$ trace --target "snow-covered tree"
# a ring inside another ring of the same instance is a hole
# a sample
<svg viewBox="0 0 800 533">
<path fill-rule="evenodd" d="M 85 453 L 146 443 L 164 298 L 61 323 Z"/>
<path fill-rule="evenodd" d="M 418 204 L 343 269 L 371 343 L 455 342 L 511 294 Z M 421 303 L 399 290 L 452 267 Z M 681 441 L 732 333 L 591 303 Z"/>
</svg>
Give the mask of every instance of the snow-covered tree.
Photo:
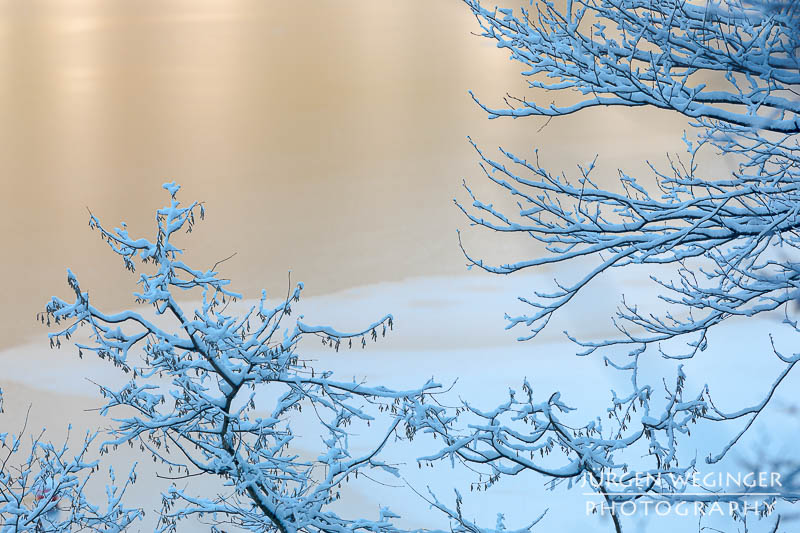
<svg viewBox="0 0 800 533">
<path fill-rule="evenodd" d="M 121 532 L 142 515 L 141 510 L 124 507 L 123 497 L 129 485 L 135 481 L 135 475 L 132 469 L 121 485 L 117 485 L 113 469 L 108 470 L 111 483 L 106 486 L 107 501 L 104 506 L 93 502 L 86 496 L 86 485 L 93 472 L 99 468 L 98 461 L 88 459 L 91 445 L 98 434 L 87 434 L 78 447 L 68 448 L 67 443 L 57 446 L 45 440 L 44 430 L 33 436 L 26 436 L 27 419 L 19 434 L 0 433 L 0 533 L 56 533 L 76 531 Z M 0 390 L 0 413 L 2 413 L 3 390 Z"/>
<path fill-rule="evenodd" d="M 271 305 L 265 295 L 238 315 L 229 310 L 241 296 L 228 288 L 230 281 L 219 277 L 214 267 L 201 270 L 184 263 L 177 239 L 205 215 L 202 202 L 181 205 L 177 199 L 178 185 L 166 183 L 170 202 L 156 212 L 156 233 L 153 239 L 131 237 L 125 225 L 108 231 L 93 214 L 89 221 L 131 272 L 139 272 L 134 260 L 140 260 L 147 273 L 138 273 L 137 303 L 152 307 L 152 316 L 132 310 L 109 314 L 95 307 L 71 271 L 67 280 L 76 297 L 71 303 L 54 296 L 41 319 L 64 327 L 49 337 L 56 347 L 82 328 L 90 336 L 90 342 L 76 342 L 80 354 L 94 353 L 131 377 L 123 388 L 101 387 L 108 401 L 101 412 L 118 412 L 111 439 L 102 445 L 106 452 L 121 444 L 135 445 L 164 465 L 183 486 L 173 485 L 164 495 L 158 531 L 174 531 L 180 520 L 190 517 L 211 522 L 213 531 L 222 530 L 225 523 L 250 531 L 355 531 L 394 532 L 393 515 L 386 507 L 376 511 L 374 517 L 343 518 L 329 505 L 340 498 L 340 486 L 366 470 L 377 469 L 396 473 L 395 467 L 380 460 L 380 453 L 392 439 L 413 437 L 414 426 L 408 422 L 424 413 L 423 401 L 438 385 L 430 381 L 413 390 L 396 390 L 354 381 L 336 381 L 330 372 L 303 358 L 298 349 L 302 339 L 317 337 L 333 350 L 367 344 L 393 327 L 391 314 L 351 334 L 289 318 L 303 288 L 301 283 Z M 186 481 L 198 476 L 219 477 L 221 489 L 212 494 L 196 493 Z M 350 442 L 354 430 L 375 437 L 367 450 L 354 454 Z M 301 447 L 293 425 L 314 422 L 320 440 L 306 433 Z M 200 300 L 190 307 L 179 295 L 188 294 Z"/>
<path fill-rule="evenodd" d="M 673 266 L 673 274 L 652 279 L 659 285 L 663 311 L 648 311 L 624 299 L 612 321 L 620 334 L 602 341 L 570 334 L 583 355 L 602 352 L 606 365 L 629 376 L 630 390 L 613 393 L 611 405 L 599 412 L 573 412 L 559 392 L 542 398 L 528 381 L 502 405 L 486 412 L 467 402 L 455 417 L 442 411 L 427 429 L 445 437 L 449 446 L 427 460 L 456 457 L 475 466 L 489 467 L 479 486 L 489 486 L 503 477 L 535 472 L 557 483 L 590 479 L 609 507 L 642 498 L 642 493 L 676 502 L 685 488 L 670 483 L 667 474 L 690 474 L 697 466 L 692 449 L 679 453 L 695 422 L 729 423 L 736 431 L 702 462 L 718 464 L 762 414 L 800 357 L 778 349 L 754 356 L 777 359 L 783 366 L 756 404 L 724 407 L 714 403 L 708 386 L 687 388 L 683 364 L 707 348 L 709 330 L 729 319 L 785 309 L 785 324 L 797 331 L 790 305 L 800 297 L 800 136 L 800 3 L 791 1 L 576 0 L 532 2 L 534 8 L 489 9 L 478 0 L 464 0 L 480 24 L 482 34 L 511 55 L 534 92 L 529 96 L 508 96 L 498 108 L 472 96 L 490 118 L 561 117 L 592 107 L 647 106 L 687 116 L 697 135 L 683 135 L 688 154 L 670 160 L 666 171 L 653 164 L 650 178 L 619 173 L 619 191 L 598 186 L 594 161 L 581 167 L 574 179 L 542 167 L 537 154 L 529 158 L 503 149 L 494 157 L 475 146 L 486 177 L 508 195 L 516 209 L 482 198 L 465 184 L 468 201 L 455 201 L 473 225 L 504 234 L 516 234 L 540 243 L 542 253 L 514 263 L 492 264 L 461 245 L 470 265 L 498 275 L 569 262 L 592 265 L 577 279 L 519 297 L 532 311 L 508 318 L 510 327 L 529 329 L 519 340 L 532 339 L 579 293 L 609 269 L 656 264 L 660 273 Z M 701 150 L 713 150 L 732 161 L 736 169 L 728 175 L 704 175 L 696 157 Z M 658 382 L 642 381 L 642 361 L 659 356 L 675 361 L 674 374 L 661 376 Z M 631 480 L 648 475 L 660 481 L 621 488 L 607 480 Z M 619 516 L 611 516 L 617 532 L 623 528 Z M 554 90 L 564 105 L 551 103 Z M 726 498 L 710 495 L 708 501 Z"/>
</svg>

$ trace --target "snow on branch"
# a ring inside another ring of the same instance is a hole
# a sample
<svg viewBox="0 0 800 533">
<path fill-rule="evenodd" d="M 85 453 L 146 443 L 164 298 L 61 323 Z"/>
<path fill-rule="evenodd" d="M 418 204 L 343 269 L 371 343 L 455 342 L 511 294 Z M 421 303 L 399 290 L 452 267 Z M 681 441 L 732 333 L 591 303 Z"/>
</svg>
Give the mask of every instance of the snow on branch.
<svg viewBox="0 0 800 533">
<path fill-rule="evenodd" d="M 99 469 L 98 461 L 88 459 L 90 448 L 98 434 L 87 433 L 79 445 L 70 449 L 68 445 L 69 438 L 59 447 L 45 439 L 44 429 L 37 435 L 26 435 L 28 421 L 26 417 L 24 426 L 18 434 L 0 433 L 0 533 L 51 533 L 71 531 L 121 532 L 144 515 L 142 510 L 125 507 L 123 500 L 128 487 L 137 480 L 134 469 L 117 485 L 113 467 L 109 469 L 110 484 L 106 486 L 106 502 L 104 506 L 90 500 L 86 493 L 86 486 L 93 472 Z"/>
<path fill-rule="evenodd" d="M 182 261 L 182 250 L 174 243 L 176 233 L 191 231 L 196 220 L 204 217 L 204 204 L 196 202 L 183 206 L 176 197 L 180 187 L 168 182 L 169 204 L 156 212 L 156 233 L 153 239 L 132 237 L 124 226 L 109 230 L 92 214 L 89 223 L 121 258 L 129 271 L 138 272 L 138 290 L 134 293 L 137 303 L 152 306 L 154 318 L 132 310 L 109 314 L 95 307 L 73 273 L 68 271 L 68 283 L 76 296 L 72 302 L 53 297 L 40 319 L 62 329 L 50 334 L 51 344 L 58 346 L 81 327 L 89 333 L 92 342 L 76 344 L 81 354 L 93 352 L 129 375 L 131 380 L 119 389 L 100 387 L 108 400 L 102 412 L 119 412 L 111 439 L 102 445 L 106 452 L 122 444 L 134 445 L 168 468 L 178 480 L 204 475 L 218 477 L 226 489 L 218 495 L 196 494 L 189 488 L 173 485 L 164 495 L 158 531 L 175 531 L 180 520 L 191 517 L 211 519 L 215 527 L 227 523 L 253 531 L 364 531 L 388 533 L 398 531 L 388 510 L 381 511 L 375 519 L 341 517 L 328 507 L 341 497 L 340 486 L 364 470 L 376 469 L 396 474 L 396 467 L 379 459 L 385 447 L 395 439 L 414 437 L 411 420 L 425 415 L 424 400 L 440 386 L 432 381 L 410 390 L 395 390 L 382 386 L 335 380 L 332 373 L 301 357 L 300 341 L 315 337 L 334 350 L 383 335 L 393 325 L 391 314 L 357 331 L 347 332 L 288 320 L 304 286 L 300 283 L 275 304 L 270 304 L 264 291 L 259 301 L 237 316 L 227 310 L 230 303 L 241 298 L 215 270 L 195 269 Z M 300 453 L 292 426 L 311 419 L 315 421 L 320 433 L 322 448 L 311 455 Z M 374 438 L 371 448 L 355 454 L 349 446 L 353 424 L 361 424 Z M 201 302 L 191 310 L 177 300 L 180 291 L 199 291 Z"/>
<path fill-rule="evenodd" d="M 652 274 L 664 312 L 646 310 L 623 298 L 612 321 L 619 333 L 604 339 L 584 339 L 579 332 L 567 333 L 585 356 L 603 350 L 605 366 L 630 378 L 626 392 L 611 391 L 611 404 L 600 414 L 573 410 L 558 393 L 538 398 L 526 380 L 522 395 L 512 390 L 507 401 L 486 412 L 467 399 L 454 412 L 443 408 L 422 421 L 421 430 L 445 438 L 446 448 L 419 460 L 460 462 L 482 472 L 470 488 L 483 491 L 505 477 L 535 473 L 549 479 L 551 485 L 586 483 L 609 505 L 646 498 L 662 501 L 684 501 L 683 487 L 667 481 L 697 471 L 696 450 L 686 447 L 694 424 L 727 423 L 735 433 L 704 459 L 707 464 L 718 464 L 755 424 L 800 358 L 800 353 L 785 354 L 776 349 L 763 355 L 782 367 L 754 404 L 728 411 L 715 404 L 707 384 L 688 392 L 683 363 L 707 349 L 709 330 L 730 319 L 783 310 L 786 325 L 799 330 L 789 311 L 800 296 L 800 102 L 800 9 L 797 2 L 582 0 L 531 2 L 531 9 L 486 8 L 480 0 L 464 0 L 479 22 L 482 33 L 521 66 L 533 97 L 507 97 L 499 108 L 472 96 L 490 118 L 559 117 L 597 106 L 651 107 L 683 114 L 698 134 L 693 140 L 684 135 L 687 156 L 669 158 L 666 170 L 649 163 L 652 181 L 618 171 L 619 189 L 601 187 L 595 160 L 579 167 L 574 178 L 541 166 L 537 152 L 530 158 L 501 148 L 496 156 L 487 154 L 473 142 L 485 179 L 510 200 L 499 206 L 484 199 L 465 183 L 465 199 L 454 201 L 472 225 L 505 237 L 513 235 L 534 241 L 541 253 L 516 262 L 493 264 L 460 243 L 469 266 L 502 276 L 542 266 L 594 262 L 578 278 L 519 297 L 530 311 L 508 318 L 508 328 L 528 328 L 519 340 L 531 340 L 581 292 L 609 269 L 645 265 L 660 273 L 670 268 L 675 275 L 666 279 Z M 696 161 L 700 150 L 712 150 L 736 163 L 730 175 L 703 176 Z M 673 361 L 674 374 L 662 373 L 658 384 L 643 382 L 643 363 L 654 354 Z M 648 478 L 659 481 L 629 491 L 606 481 Z M 543 93 L 557 90 L 563 104 L 543 104 Z M 621 516 L 611 514 L 615 531 L 622 531 Z M 770 511 L 775 502 L 761 501 L 760 513 Z M 737 498 L 714 495 L 715 501 Z"/>
</svg>

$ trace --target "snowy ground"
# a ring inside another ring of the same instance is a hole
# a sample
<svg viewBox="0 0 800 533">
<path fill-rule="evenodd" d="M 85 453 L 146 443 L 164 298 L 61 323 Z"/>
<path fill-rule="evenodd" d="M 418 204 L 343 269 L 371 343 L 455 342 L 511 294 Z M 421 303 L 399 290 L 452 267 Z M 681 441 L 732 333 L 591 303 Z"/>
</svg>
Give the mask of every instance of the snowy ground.
<svg viewBox="0 0 800 533">
<path fill-rule="evenodd" d="M 618 275 L 608 276 L 569 306 L 537 339 L 522 344 L 514 339 L 525 330 L 505 331 L 504 312 L 514 314 L 526 309 L 515 296 L 531 294 L 531 287 L 550 288 L 552 275 L 496 277 L 474 272 L 467 276 L 444 278 L 418 278 L 357 288 L 301 301 L 295 308 L 306 323 L 328 323 L 341 330 L 354 329 L 390 311 L 397 318 L 394 331 L 366 349 L 343 350 L 337 354 L 318 345 L 304 346 L 305 356 L 317 359 L 321 367 L 333 369 L 340 379 L 356 378 L 396 387 L 413 387 L 433 376 L 440 384 L 454 384 L 449 399 L 467 398 L 478 407 L 490 408 L 504 401 L 509 387 L 518 388 L 526 376 L 538 397 L 546 397 L 558 389 L 567 403 L 586 413 L 586 419 L 604 415 L 612 387 L 624 387 L 626 377 L 604 367 L 599 357 L 576 358 L 574 345 L 566 341 L 561 331 L 579 332 L 583 338 L 599 338 L 610 331 L 609 314 L 622 294 L 645 301 L 653 296 L 651 284 L 626 280 Z M 414 457 L 434 452 L 440 442 L 421 438 L 411 444 L 401 443 L 389 449 L 389 458 L 401 464 L 404 479 L 379 478 L 400 487 L 392 489 L 363 480 L 351 486 L 341 501 L 342 514 L 377 516 L 378 505 L 390 505 L 410 527 L 448 527 L 408 486 L 424 492 L 429 485 L 445 502 L 452 504 L 453 487 L 465 494 L 465 514 L 493 527 L 498 512 L 504 512 L 508 528 L 521 526 L 549 508 L 546 518 L 534 531 L 612 531 L 609 521 L 586 515 L 586 489 L 559 486 L 553 491 L 544 490 L 545 479 L 532 474 L 522 475 L 479 495 L 468 493 L 473 473 L 443 464 L 433 469 L 418 469 Z M 0 430 L 13 431 L 20 426 L 27 404 L 31 404 L 31 429 L 46 426 L 54 441 L 61 439 L 69 421 L 75 425 L 74 432 L 111 423 L 89 410 L 99 405 L 97 390 L 87 379 L 110 384 L 124 381 L 114 369 L 93 358 L 78 359 L 73 350 L 49 351 L 43 330 L 41 341 L 0 353 L 4 369 L 0 384 L 6 392 L 6 414 L 0 416 Z M 708 382 L 718 406 L 732 411 L 757 402 L 759 389 L 773 380 L 780 367 L 770 352 L 768 332 L 774 331 L 777 344 L 789 350 L 793 337 L 776 315 L 728 325 L 713 334 L 710 348 L 695 361 L 685 363 L 689 390 Z M 793 454 L 790 444 L 798 433 L 798 417 L 788 416 L 800 378 L 790 378 L 770 408 L 728 463 L 734 469 L 736 460 L 767 444 L 755 437 L 769 435 L 771 446 Z M 156 491 L 168 483 L 155 477 L 148 461 L 126 448 L 113 458 L 118 472 L 140 458 L 139 480 L 130 495 L 133 503 L 151 510 L 160 506 Z M 656 517 L 625 518 L 626 530 L 639 532 L 698 531 L 698 518 Z M 740 427 L 730 426 L 699 427 L 689 446 L 701 457 L 720 448 Z M 648 367 L 651 376 L 674 376 L 674 364 L 654 357 Z M 744 530 L 741 524 L 720 520 L 702 523 L 726 531 Z M 140 530 L 150 530 L 155 513 L 150 511 Z M 191 486 L 199 491 L 214 489 L 214 484 L 200 485 L 194 479 Z M 750 530 L 765 530 L 766 522 Z M 268 393 L 257 400 L 267 402 Z"/>
</svg>

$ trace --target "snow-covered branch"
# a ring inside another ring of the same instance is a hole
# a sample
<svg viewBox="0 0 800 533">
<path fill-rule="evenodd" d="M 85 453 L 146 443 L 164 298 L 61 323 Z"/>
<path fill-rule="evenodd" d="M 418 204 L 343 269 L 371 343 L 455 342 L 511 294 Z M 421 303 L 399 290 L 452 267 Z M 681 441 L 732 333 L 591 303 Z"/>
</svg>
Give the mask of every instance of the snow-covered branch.
<svg viewBox="0 0 800 533">
<path fill-rule="evenodd" d="M 81 326 L 90 332 L 91 343 L 77 343 L 79 353 L 94 352 L 130 375 L 130 381 L 121 388 L 101 387 L 108 401 L 102 412 L 127 413 L 116 421 L 112 439 L 103 445 L 106 452 L 121 444 L 135 444 L 165 466 L 179 479 L 200 475 L 218 476 L 226 490 L 213 497 L 174 485 L 164 496 L 159 531 L 174 531 L 181 518 L 213 516 L 216 524 L 229 523 L 254 531 L 397 531 L 387 510 L 374 519 L 340 517 L 327 507 L 339 498 L 341 485 L 364 470 L 375 469 L 396 473 L 396 468 L 380 460 L 381 451 L 394 439 L 414 437 L 410 419 L 425 411 L 424 399 L 440 386 L 430 381 L 415 389 L 400 391 L 353 381 L 336 381 L 331 373 L 302 358 L 298 347 L 303 339 L 317 338 L 334 350 L 381 336 L 394 324 L 390 314 L 360 330 L 350 332 L 288 320 L 304 286 L 298 284 L 276 303 L 269 304 L 266 293 L 240 315 L 228 311 L 228 305 L 240 298 L 215 271 L 192 268 L 181 260 L 182 250 L 175 245 L 174 234 L 192 230 L 196 217 L 204 217 L 204 205 L 196 202 L 184 207 L 177 201 L 178 186 L 168 182 L 169 204 L 156 212 L 157 232 L 153 240 L 131 237 L 124 225 L 110 232 L 91 214 L 90 223 L 131 271 L 137 271 L 136 258 L 152 269 L 138 275 L 137 303 L 153 306 L 153 318 L 132 310 L 111 314 L 98 310 L 70 271 L 67 280 L 76 297 L 70 303 L 54 296 L 40 319 L 62 329 L 50 334 L 51 343 L 58 346 Z M 303 453 L 292 427 L 305 421 L 314 420 L 320 432 L 322 450 Z M 349 447 L 352 423 L 371 427 L 376 437 L 370 450 L 355 455 Z M 200 303 L 191 310 L 178 300 L 179 291 L 199 291 Z"/>
<path fill-rule="evenodd" d="M 499 107 L 472 96 L 490 118 L 560 117 L 598 106 L 648 107 L 677 112 L 688 118 L 698 136 L 684 139 L 687 155 L 669 158 L 667 170 L 648 163 L 653 176 L 636 177 L 619 170 L 619 188 L 601 187 L 595 160 L 580 166 L 574 179 L 541 166 L 537 152 L 528 157 L 503 149 L 491 156 L 474 143 L 485 178 L 507 197 L 504 202 L 488 201 L 465 183 L 466 195 L 454 201 L 472 225 L 497 233 L 497 237 L 533 239 L 542 253 L 514 262 L 491 264 L 470 247 L 460 244 L 470 265 L 498 275 L 571 262 L 589 266 L 576 278 L 519 298 L 531 311 L 508 318 L 508 328 L 529 328 L 519 339 L 531 340 L 580 293 L 610 269 L 652 265 L 651 278 L 659 289 L 660 313 L 623 298 L 612 321 L 619 334 L 605 339 L 586 339 L 579 331 L 567 334 L 585 356 L 603 350 L 606 367 L 629 376 L 630 388 L 622 394 L 615 390 L 604 413 L 573 412 L 559 394 L 536 399 L 527 380 L 521 395 L 511 391 L 508 401 L 487 413 L 468 400 L 453 413 L 444 409 L 422 422 L 425 431 L 444 437 L 447 447 L 421 461 L 450 460 L 484 469 L 475 487 L 484 489 L 507 476 L 536 473 L 557 484 L 589 481 L 609 505 L 645 497 L 669 501 L 683 500 L 681 486 L 662 482 L 695 471 L 692 448 L 680 453 L 694 423 L 726 423 L 735 428 L 733 437 L 720 443 L 705 463 L 718 464 L 758 420 L 800 358 L 800 353 L 765 352 L 762 356 L 781 367 L 758 401 L 728 410 L 715 405 L 708 385 L 687 391 L 683 363 L 708 348 L 709 330 L 734 317 L 746 318 L 780 309 L 791 329 L 799 329 L 789 310 L 800 297 L 800 105 L 797 98 L 800 81 L 800 11 L 796 2 L 575 0 L 559 3 L 543 0 L 521 9 L 489 8 L 479 0 L 463 0 L 479 22 L 483 34 L 521 66 L 533 96 L 507 96 Z M 713 150 L 735 162 L 732 174 L 707 176 L 699 169 L 698 152 Z M 654 354 L 672 360 L 675 374 L 661 374 L 661 383 L 643 383 L 643 364 Z M 649 477 L 660 481 L 631 491 L 615 490 L 602 480 Z M 544 92 L 559 91 L 560 105 L 542 103 Z M 612 516 L 616 531 L 622 531 L 620 516 Z M 658 277 L 671 268 L 674 276 Z"/>
<path fill-rule="evenodd" d="M 123 498 L 127 489 L 136 479 L 134 469 L 130 471 L 121 484 L 117 485 L 113 469 L 109 469 L 111 484 L 106 486 L 106 504 L 102 505 L 92 501 L 86 496 L 86 485 L 93 472 L 99 468 L 99 463 L 87 458 L 97 434 L 87 434 L 79 445 L 70 449 L 66 442 L 58 447 L 45 439 L 44 431 L 34 436 L 26 435 L 27 417 L 25 425 L 18 434 L 0 433 L 0 533 L 50 533 L 76 531 L 109 532 L 121 532 L 142 516 L 142 510 L 125 507 Z"/>
</svg>

